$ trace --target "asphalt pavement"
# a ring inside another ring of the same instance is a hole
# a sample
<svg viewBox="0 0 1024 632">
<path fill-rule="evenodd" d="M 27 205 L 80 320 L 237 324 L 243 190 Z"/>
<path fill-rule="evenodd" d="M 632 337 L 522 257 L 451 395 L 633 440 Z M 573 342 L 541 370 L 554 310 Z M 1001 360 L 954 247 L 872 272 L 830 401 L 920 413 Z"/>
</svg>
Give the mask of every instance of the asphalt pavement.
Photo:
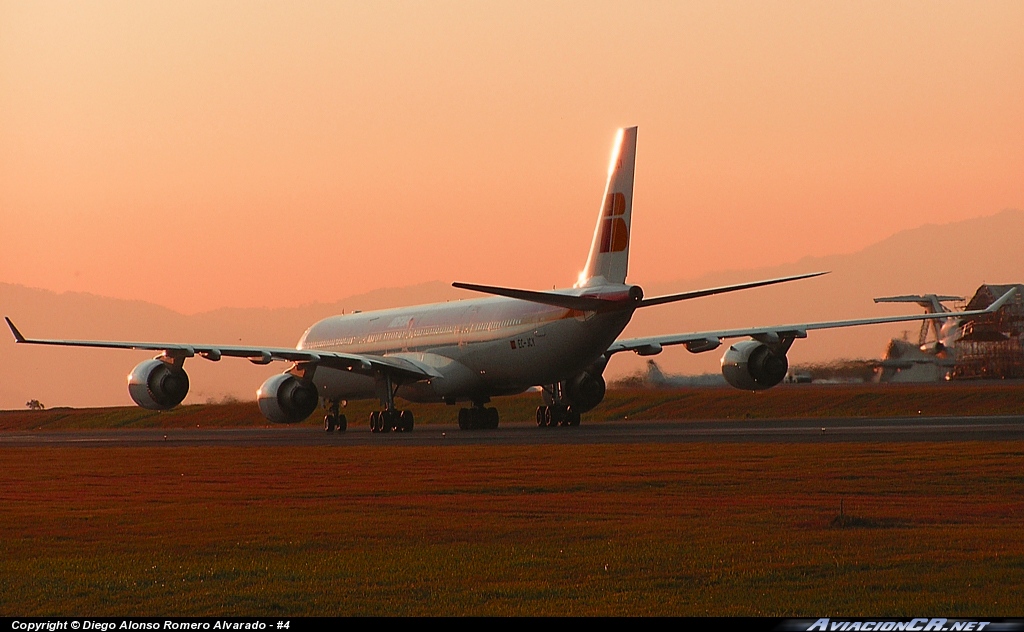
<svg viewBox="0 0 1024 632">
<path fill-rule="evenodd" d="M 356 426 L 343 433 L 328 433 L 319 428 L 299 426 L 228 428 L 62 430 L 0 431 L 0 448 L 33 447 L 155 447 L 224 446 L 251 447 L 274 446 L 447 446 L 470 445 L 568 445 L 593 444 L 736 443 L 920 442 L 1024 440 L 1024 416 L 986 416 L 982 417 L 929 417 L 862 419 L 774 419 L 695 421 L 628 421 L 584 423 L 578 427 L 537 428 L 534 424 L 519 423 L 503 424 L 499 429 L 462 431 L 454 425 L 421 426 L 408 433 L 371 433 L 367 427 Z"/>
</svg>

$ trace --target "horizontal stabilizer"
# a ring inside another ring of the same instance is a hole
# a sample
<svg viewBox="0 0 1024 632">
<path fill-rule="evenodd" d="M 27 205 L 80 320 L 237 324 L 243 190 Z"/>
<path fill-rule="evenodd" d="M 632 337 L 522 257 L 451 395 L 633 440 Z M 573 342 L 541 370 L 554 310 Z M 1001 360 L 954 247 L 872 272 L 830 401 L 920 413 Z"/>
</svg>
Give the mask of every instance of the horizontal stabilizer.
<svg viewBox="0 0 1024 632">
<path fill-rule="evenodd" d="M 718 294 L 777 284 L 797 280 L 821 276 L 829 272 L 817 272 L 766 280 L 746 283 L 675 294 L 643 299 L 637 306 L 643 307 L 663 304 Z"/>
<path fill-rule="evenodd" d="M 625 306 L 624 302 L 590 297 L 582 297 L 550 292 L 545 292 L 454 282 L 452 287 L 523 300 L 531 302 L 583 311 L 602 311 L 619 309 Z"/>
<path fill-rule="evenodd" d="M 966 299 L 961 296 L 927 294 L 929 295 L 905 295 L 885 297 L 877 297 L 872 300 L 877 303 L 911 302 L 926 305 L 930 300 L 934 299 L 941 302 L 956 301 L 962 301 Z"/>
</svg>

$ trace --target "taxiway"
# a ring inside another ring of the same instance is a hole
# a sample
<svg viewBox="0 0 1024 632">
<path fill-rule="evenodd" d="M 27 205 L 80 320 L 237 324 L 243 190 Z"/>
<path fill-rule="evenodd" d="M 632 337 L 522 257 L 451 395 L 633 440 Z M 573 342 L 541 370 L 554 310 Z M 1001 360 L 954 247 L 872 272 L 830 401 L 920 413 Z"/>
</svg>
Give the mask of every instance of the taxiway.
<svg viewBox="0 0 1024 632">
<path fill-rule="evenodd" d="M 321 429 L 308 426 L 256 427 L 204 429 L 200 428 L 6 431 L 0 433 L 0 448 L 29 447 L 163 447 L 218 446 L 256 447 L 267 446 L 409 446 L 617 444 L 714 443 L 730 442 L 743 443 L 921 442 L 1024 440 L 1024 416 L 985 416 L 981 417 L 956 417 L 744 420 L 603 422 L 586 424 L 573 428 L 538 428 L 534 424 L 511 423 L 494 430 L 461 431 L 454 425 L 436 425 L 420 426 L 410 433 L 371 433 L 367 427 L 356 426 L 343 433 L 326 433 Z"/>
</svg>

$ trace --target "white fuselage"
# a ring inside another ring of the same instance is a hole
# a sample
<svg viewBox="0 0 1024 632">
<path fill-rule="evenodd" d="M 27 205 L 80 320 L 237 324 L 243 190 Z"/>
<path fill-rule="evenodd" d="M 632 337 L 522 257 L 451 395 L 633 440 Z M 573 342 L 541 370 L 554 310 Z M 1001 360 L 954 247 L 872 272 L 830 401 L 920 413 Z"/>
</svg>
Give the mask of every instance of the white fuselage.
<svg viewBox="0 0 1024 632">
<path fill-rule="evenodd" d="M 502 297 L 495 297 L 334 316 L 318 322 L 307 330 L 296 347 L 303 350 L 338 352 L 398 358 L 429 368 L 437 377 L 400 386 L 397 395 L 417 402 L 485 400 L 491 396 L 519 393 L 532 386 L 553 384 L 573 377 L 598 360 L 629 322 L 633 309 L 603 313 L 585 312 Z M 347 371 L 319 368 L 313 379 L 323 397 L 332 400 L 380 397 L 379 383 L 374 378 Z M 624 287 L 619 285 L 587 291 L 587 296 L 622 294 Z"/>
</svg>

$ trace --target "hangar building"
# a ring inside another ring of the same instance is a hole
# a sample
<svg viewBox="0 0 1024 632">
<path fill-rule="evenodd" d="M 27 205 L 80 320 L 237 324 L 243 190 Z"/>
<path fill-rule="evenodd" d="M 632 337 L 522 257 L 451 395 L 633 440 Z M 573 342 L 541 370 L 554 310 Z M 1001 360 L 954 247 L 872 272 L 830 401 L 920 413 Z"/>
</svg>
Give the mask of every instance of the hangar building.
<svg viewBox="0 0 1024 632">
<path fill-rule="evenodd" d="M 1024 284 L 993 285 L 986 284 L 979 287 L 966 306 L 967 310 L 984 309 L 1012 288 L 1017 288 L 1016 294 L 997 312 L 963 320 L 960 324 L 960 336 L 956 343 L 955 364 L 951 375 L 951 379 L 1024 379 Z"/>
</svg>

